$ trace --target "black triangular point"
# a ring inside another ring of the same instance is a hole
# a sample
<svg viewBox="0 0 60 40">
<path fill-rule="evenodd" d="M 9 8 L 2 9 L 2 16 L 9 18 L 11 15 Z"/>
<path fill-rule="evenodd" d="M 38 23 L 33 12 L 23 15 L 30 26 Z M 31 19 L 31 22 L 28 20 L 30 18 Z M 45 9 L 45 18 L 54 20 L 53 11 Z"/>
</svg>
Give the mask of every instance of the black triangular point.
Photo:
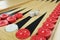
<svg viewBox="0 0 60 40">
<path fill-rule="evenodd" d="M 24 9 L 21 9 L 9 15 L 13 15 L 27 8 L 22 8 Z"/>
<path fill-rule="evenodd" d="M 37 19 L 32 23 L 25 28 L 28 29 L 30 31 L 31 35 L 32 33 L 40 22 L 42 20 L 46 13 L 45 13 Z"/>
<path fill-rule="evenodd" d="M 31 17 L 29 16 L 27 17 L 26 18 L 22 20 L 15 24 L 19 25 L 18 26 L 18 30 L 19 29 L 27 22 L 29 22 L 27 21 L 31 19 Z"/>
</svg>

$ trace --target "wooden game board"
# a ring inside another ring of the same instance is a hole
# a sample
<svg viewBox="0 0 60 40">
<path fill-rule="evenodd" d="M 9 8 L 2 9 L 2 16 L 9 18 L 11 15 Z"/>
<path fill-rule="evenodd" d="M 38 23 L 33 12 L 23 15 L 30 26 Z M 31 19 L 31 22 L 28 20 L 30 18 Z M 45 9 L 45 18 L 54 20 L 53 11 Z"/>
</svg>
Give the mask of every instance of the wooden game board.
<svg viewBox="0 0 60 40">
<path fill-rule="evenodd" d="M 46 14 L 38 25 L 31 35 L 31 36 L 23 40 L 30 40 L 31 37 L 36 34 L 38 30 L 43 24 L 49 16 L 60 2 L 60 0 L 57 4 L 56 1 L 56 0 L 52 2 L 50 1 L 52 0 L 46 1 L 48 0 L 32 0 L 27 3 L 20 5 L 19 5 L 15 7 L 19 8 L 7 13 L 11 13 L 12 15 L 12 13 L 24 8 L 25 8 L 25 9 L 21 11 L 19 11 L 23 13 L 31 9 L 33 9 L 30 11 L 39 10 L 40 10 L 39 15 L 37 16 L 32 17 L 32 18 L 23 25 L 20 29 L 25 28 L 32 23 L 41 16 L 45 13 L 46 13 Z M 12 32 L 6 32 L 4 28 L 6 27 L 4 26 L 2 27 L 0 27 L 0 40 L 21 40 L 17 38 L 16 39 L 15 33 L 16 35 L 17 30 L 16 30 Z M 29 13 L 29 12 L 22 17 L 24 18 L 19 19 L 15 22 L 13 23 L 16 23 L 24 19 L 29 16 L 30 16 Z M 47 40 L 55 40 L 54 36 L 53 36 L 55 32 L 55 29 L 57 28 L 53 29 L 52 34 L 50 38 Z M 58 20 L 55 26 L 59 23 L 59 20 Z M 4 12 L 6 12 L 8 9 L 5 11 L 1 11 L 1 13 Z M 13 7 L 15 8 L 14 5 Z M 10 9 L 12 9 L 11 7 Z"/>
<path fill-rule="evenodd" d="M 0 3 L 0 10 L 1 12 L 0 13 L 3 12 L 14 9 L 15 8 L 19 8 L 22 4 L 23 5 L 26 3 L 30 2 L 32 0 L 24 0 L 26 1 L 20 0 L 15 1 L 17 0 L 1 0 Z M 3 4 L 5 5 L 2 5 Z M 19 6 L 19 5 L 20 5 L 20 6 Z"/>
</svg>

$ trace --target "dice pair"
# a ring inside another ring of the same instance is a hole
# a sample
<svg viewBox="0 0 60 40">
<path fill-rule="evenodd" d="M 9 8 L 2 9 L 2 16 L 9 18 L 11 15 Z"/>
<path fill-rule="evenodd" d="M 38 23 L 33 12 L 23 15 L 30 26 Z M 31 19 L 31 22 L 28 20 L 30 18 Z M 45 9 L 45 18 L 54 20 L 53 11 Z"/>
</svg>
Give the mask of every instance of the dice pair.
<svg viewBox="0 0 60 40">
<path fill-rule="evenodd" d="M 30 16 L 33 17 L 39 14 L 39 10 L 37 10 L 29 12 Z"/>
</svg>

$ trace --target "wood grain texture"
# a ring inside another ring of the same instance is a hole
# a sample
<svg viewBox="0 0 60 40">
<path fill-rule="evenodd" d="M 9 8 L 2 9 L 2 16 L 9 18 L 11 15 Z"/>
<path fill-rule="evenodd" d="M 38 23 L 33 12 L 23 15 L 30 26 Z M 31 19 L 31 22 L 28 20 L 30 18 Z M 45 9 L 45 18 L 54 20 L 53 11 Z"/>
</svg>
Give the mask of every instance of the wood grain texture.
<svg viewBox="0 0 60 40">
<path fill-rule="evenodd" d="M 24 0 L 26 1 L 20 0 L 4 0 L 0 1 L 0 13 L 10 10 L 16 8 L 20 7 L 20 6 L 25 4 L 31 1 L 34 1 L 32 0 Z"/>
<path fill-rule="evenodd" d="M 39 23 L 37 27 L 29 38 L 23 40 L 30 40 L 31 36 L 35 35 L 36 34 L 38 29 L 42 26 L 43 22 L 45 22 L 47 18 L 48 18 L 51 13 L 55 8 L 59 2 L 57 3 L 55 3 L 56 0 L 53 2 L 49 2 L 52 0 L 46 1 L 47 0 L 42 1 L 38 0 L 34 0 L 32 1 L 27 3 L 23 5 L 19 5 L 19 9 L 17 9 L 11 12 L 11 13 L 23 8 L 27 8 L 25 10 L 21 11 L 23 13 L 27 11 L 28 10 L 33 9 L 30 11 L 39 10 L 40 10 L 39 15 L 31 18 L 25 25 L 23 25 L 21 29 L 26 27 L 30 24 L 35 20 L 45 13 L 46 11 L 47 13 L 40 23 Z M 13 32 L 6 32 L 4 28 L 6 27 L 0 27 L 0 40 L 20 40 L 16 38 L 15 34 L 17 30 Z M 19 19 L 15 22 L 13 23 L 16 23 L 20 21 L 29 16 L 30 16 L 28 12 L 26 15 L 24 15 L 22 19 Z M 51 39 L 53 38 L 49 39 L 49 40 L 53 40 Z M 14 3 L 16 3 L 15 1 Z M 10 1 L 9 0 L 9 2 L 10 2 Z M 13 1 L 12 0 L 12 2 L 13 2 Z M 11 9 L 12 9 L 12 8 L 11 7 Z M 53 36 L 53 33 L 52 34 Z"/>
</svg>

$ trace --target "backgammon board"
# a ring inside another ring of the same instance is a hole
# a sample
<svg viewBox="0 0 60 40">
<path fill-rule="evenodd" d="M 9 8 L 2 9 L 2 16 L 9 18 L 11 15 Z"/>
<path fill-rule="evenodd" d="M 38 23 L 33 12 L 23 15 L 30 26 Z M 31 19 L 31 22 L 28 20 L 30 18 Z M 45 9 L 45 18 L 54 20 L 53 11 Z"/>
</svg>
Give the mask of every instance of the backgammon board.
<svg viewBox="0 0 60 40">
<path fill-rule="evenodd" d="M 59 18 L 60 14 L 60 0 L 20 0 L 20 3 L 19 0 L 9 0 L 10 1 L 6 4 L 11 4 L 9 5 L 5 8 L 0 10 L 0 40 L 60 40 L 59 36 L 60 38 L 60 30 L 59 32 L 60 28 L 60 16 Z M 9 1 L 7 0 L 5 0 L 7 1 Z M 14 1 L 16 2 L 13 2 Z M 13 3 L 15 4 L 12 4 Z"/>
</svg>

